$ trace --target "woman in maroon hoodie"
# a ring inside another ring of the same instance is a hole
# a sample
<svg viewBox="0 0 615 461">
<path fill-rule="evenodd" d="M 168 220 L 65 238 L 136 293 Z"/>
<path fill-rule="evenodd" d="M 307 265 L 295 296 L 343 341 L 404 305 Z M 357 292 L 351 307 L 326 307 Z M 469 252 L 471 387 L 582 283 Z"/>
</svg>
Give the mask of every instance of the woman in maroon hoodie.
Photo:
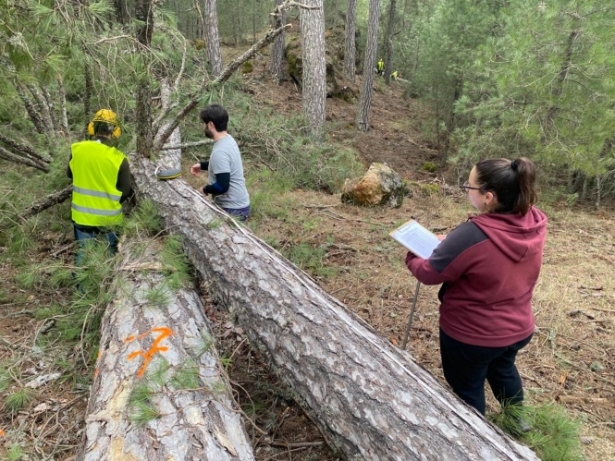
<svg viewBox="0 0 615 461">
<path fill-rule="evenodd" d="M 543 212 L 533 206 L 537 197 L 535 187 L 535 165 L 527 157 L 515 160 L 497 159 L 483 160 L 476 164 L 462 188 L 467 191 L 470 202 L 481 212 L 454 229 L 439 245 L 429 259 L 423 259 L 411 253 L 406 256 L 406 266 L 420 282 L 430 285 L 443 284 L 438 295 L 440 302 L 440 344 L 443 372 L 447 381 L 458 396 L 481 413 L 485 414 L 485 397 L 484 384 L 487 379 L 496 398 L 502 405 L 519 404 L 523 401 L 523 390 L 520 376 L 515 365 L 516 353 L 529 343 L 535 327 L 531 303 L 532 296 L 540 271 L 545 240 L 547 219 Z"/>
</svg>

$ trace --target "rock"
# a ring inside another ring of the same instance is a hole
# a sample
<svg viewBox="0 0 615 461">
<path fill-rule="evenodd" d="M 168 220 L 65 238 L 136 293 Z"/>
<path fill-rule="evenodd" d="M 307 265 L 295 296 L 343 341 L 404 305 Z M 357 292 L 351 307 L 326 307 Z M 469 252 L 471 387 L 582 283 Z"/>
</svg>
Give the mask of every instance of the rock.
<svg viewBox="0 0 615 461">
<path fill-rule="evenodd" d="M 342 33 L 341 38 L 341 52 L 339 46 L 336 47 L 337 41 L 328 39 L 325 43 L 326 48 L 325 52 L 326 66 L 326 93 L 328 97 L 341 99 L 348 102 L 352 102 L 358 97 L 359 89 L 357 85 L 345 80 L 342 67 L 343 63 L 343 53 L 344 37 Z M 288 67 L 288 72 L 292 80 L 298 85 L 302 86 L 303 69 L 301 41 L 299 36 L 290 38 L 286 47 L 285 54 Z M 331 37 L 332 32 L 329 30 L 325 33 Z"/>
<path fill-rule="evenodd" d="M 589 369 L 594 372 L 599 372 L 604 370 L 604 366 L 599 362 L 595 361 L 590 364 Z"/>
<path fill-rule="evenodd" d="M 382 163 L 373 163 L 365 175 L 359 179 L 349 180 L 347 179 L 343 187 L 341 199 L 343 203 L 348 203 L 363 206 L 377 206 L 382 205 L 397 208 L 401 206 L 405 195 L 409 192 L 404 181 L 400 177 L 397 173 L 386 164 Z"/>
</svg>

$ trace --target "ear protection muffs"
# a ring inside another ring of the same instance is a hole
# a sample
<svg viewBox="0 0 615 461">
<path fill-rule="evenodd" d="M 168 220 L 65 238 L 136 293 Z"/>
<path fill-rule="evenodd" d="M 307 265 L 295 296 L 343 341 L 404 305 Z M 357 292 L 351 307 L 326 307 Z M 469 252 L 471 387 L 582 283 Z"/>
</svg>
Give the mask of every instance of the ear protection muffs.
<svg viewBox="0 0 615 461">
<path fill-rule="evenodd" d="M 119 125 L 116 114 L 110 109 L 102 109 L 97 112 L 92 120 L 87 127 L 87 131 L 89 135 L 93 136 L 95 135 L 94 128 L 94 122 L 103 122 L 113 126 L 114 128 L 111 134 L 112 138 L 116 139 L 120 137 L 122 132 L 121 128 Z"/>
</svg>

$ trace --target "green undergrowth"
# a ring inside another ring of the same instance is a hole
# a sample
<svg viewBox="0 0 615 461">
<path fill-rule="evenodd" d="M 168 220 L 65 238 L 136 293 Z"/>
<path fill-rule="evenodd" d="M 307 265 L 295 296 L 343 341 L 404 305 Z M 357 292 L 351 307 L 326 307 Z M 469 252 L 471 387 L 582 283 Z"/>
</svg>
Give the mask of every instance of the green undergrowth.
<svg viewBox="0 0 615 461">
<path fill-rule="evenodd" d="M 339 192 L 347 178 L 356 177 L 363 173 L 364 168 L 355 149 L 329 141 L 327 133 L 314 137 L 305 116 L 298 114 L 281 114 L 277 108 L 261 103 L 256 102 L 243 91 L 244 85 L 239 78 L 232 78 L 224 87 L 210 93 L 206 103 L 215 102 L 226 107 L 230 115 L 229 132 L 238 141 L 244 160 L 256 166 L 250 169 L 250 175 L 255 169 L 264 170 L 274 173 L 272 177 L 290 187 L 325 191 L 331 193 Z M 184 135 L 187 140 L 200 140 L 203 136 L 198 120 L 186 124 Z M 199 160 L 203 154 L 199 152 L 186 153 Z"/>
<path fill-rule="evenodd" d="M 76 266 L 73 259 L 74 247 L 54 258 L 45 257 L 42 248 L 48 242 L 41 241 L 42 223 L 38 216 L 21 225 L 8 228 L 2 239 L 8 244 L 1 257 L 14 265 L 12 284 L 25 293 L 23 301 L 17 296 L 10 300 L 30 307 L 24 311 L 31 316 L 36 326 L 27 353 L 33 356 L 44 358 L 50 371 L 62 373 L 57 383 L 70 383 L 74 389 L 81 391 L 91 385 L 91 369 L 98 354 L 101 324 L 105 308 L 112 302 L 116 290 L 125 291 L 121 277 L 117 277 L 123 254 L 111 255 L 106 243 L 96 240 L 87 241 L 83 249 L 83 263 Z M 138 254 L 140 244 L 143 251 L 156 239 L 160 254 L 162 281 L 144 296 L 151 306 L 165 307 L 170 301 L 172 293 L 191 284 L 193 279 L 192 270 L 183 252 L 183 245 L 180 238 L 166 234 L 159 221 L 155 207 L 150 202 L 144 201 L 130 215 L 120 232 Z M 25 380 L 18 365 L 24 357 L 17 355 L 3 364 L 2 369 L 12 371 L 0 372 L 1 405 L 7 412 L 16 412 L 25 408 L 36 398 L 38 391 L 22 387 Z M 50 239 L 73 241 L 68 226 L 60 225 L 58 230 L 50 235 Z M 10 296 L 3 291 L 4 298 Z"/>
<path fill-rule="evenodd" d="M 573 420 L 562 407 L 552 404 L 543 404 L 538 406 L 527 405 L 521 406 L 509 406 L 500 413 L 488 416 L 490 420 L 503 430 L 534 450 L 542 461 L 582 461 L 584 458 L 579 437 L 579 423 Z M 519 431 L 518 418 L 525 420 L 531 428 L 528 432 Z"/>
</svg>

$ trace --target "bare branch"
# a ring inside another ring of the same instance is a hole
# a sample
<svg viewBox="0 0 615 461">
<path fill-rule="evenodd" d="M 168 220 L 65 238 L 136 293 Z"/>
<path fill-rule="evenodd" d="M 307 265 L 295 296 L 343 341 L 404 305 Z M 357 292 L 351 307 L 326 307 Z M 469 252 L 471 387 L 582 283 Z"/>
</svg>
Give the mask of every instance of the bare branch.
<svg viewBox="0 0 615 461">
<path fill-rule="evenodd" d="M 107 37 L 94 42 L 94 45 L 98 45 L 106 42 L 119 40 L 122 39 L 128 39 L 132 41 L 135 41 L 133 36 L 128 35 L 118 35 L 120 36 L 111 37 Z"/>
<path fill-rule="evenodd" d="M 181 41 L 183 47 L 183 51 L 182 55 L 181 66 L 176 79 L 175 80 L 174 84 L 174 88 L 179 88 L 179 86 L 185 67 L 187 52 L 187 48 L 185 39 Z"/>
<path fill-rule="evenodd" d="M 55 103 L 48 90 L 46 87 L 42 88 L 42 92 L 47 109 L 49 113 L 51 125 L 54 133 L 58 133 L 62 131 L 59 118 L 55 115 Z"/>
<path fill-rule="evenodd" d="M 224 69 L 220 75 L 213 80 L 205 83 L 200 88 L 195 94 L 191 95 L 191 100 L 176 116 L 172 122 L 165 124 L 156 137 L 156 141 L 153 147 L 154 152 L 160 151 L 163 146 L 171 134 L 188 113 L 192 111 L 198 104 L 203 94 L 228 80 L 233 73 L 245 62 L 270 43 L 280 34 L 292 26 L 288 24 L 271 31 L 242 55 L 233 61 Z"/>
<path fill-rule="evenodd" d="M 60 76 L 58 79 L 58 90 L 60 102 L 60 131 L 65 135 L 63 136 L 68 137 L 70 133 L 66 105 L 66 94 L 65 89 L 62 78 Z"/>
<path fill-rule="evenodd" d="M 183 149 L 188 148 L 196 147 L 213 143 L 213 140 L 209 139 L 205 139 L 199 141 L 193 142 L 189 142 L 176 145 L 166 145 L 161 148 L 161 150 Z"/>
<path fill-rule="evenodd" d="M 45 99 L 38 86 L 34 84 L 28 84 L 27 86 L 33 98 L 36 103 L 37 108 L 45 127 L 45 133 L 49 133 L 53 132 L 53 125 L 49 108 Z"/>
<path fill-rule="evenodd" d="M 38 133 L 42 134 L 46 133 L 46 129 L 45 124 L 41 115 L 36 108 L 32 100 L 28 97 L 22 84 L 16 80 L 13 81 L 14 86 L 24 105 L 27 112 Z"/>
<path fill-rule="evenodd" d="M 296 2 L 292 0 L 287 0 L 280 5 L 276 7 L 274 13 L 271 13 L 271 15 L 280 15 L 284 11 L 288 10 L 292 7 L 296 7 L 304 9 L 320 9 L 320 6 L 311 5 L 307 5 Z"/>
<path fill-rule="evenodd" d="M 61 203 L 66 200 L 71 196 L 72 192 L 72 185 L 53 193 L 49 195 L 43 199 L 35 203 L 30 207 L 23 211 L 19 216 L 22 221 L 26 221 L 29 218 L 57 204 Z"/>
<path fill-rule="evenodd" d="M 37 169 L 45 172 L 49 172 L 49 168 L 47 163 L 39 162 L 29 158 L 22 156 L 16 154 L 0 146 L 0 157 L 11 162 L 26 165 Z"/>
<path fill-rule="evenodd" d="M 34 161 L 39 161 L 45 163 L 49 163 L 52 161 L 48 156 L 40 154 L 34 150 L 31 146 L 17 141 L 4 135 L 1 131 L 0 134 L 0 142 L 4 143 L 18 155 L 22 155 Z"/>
</svg>

